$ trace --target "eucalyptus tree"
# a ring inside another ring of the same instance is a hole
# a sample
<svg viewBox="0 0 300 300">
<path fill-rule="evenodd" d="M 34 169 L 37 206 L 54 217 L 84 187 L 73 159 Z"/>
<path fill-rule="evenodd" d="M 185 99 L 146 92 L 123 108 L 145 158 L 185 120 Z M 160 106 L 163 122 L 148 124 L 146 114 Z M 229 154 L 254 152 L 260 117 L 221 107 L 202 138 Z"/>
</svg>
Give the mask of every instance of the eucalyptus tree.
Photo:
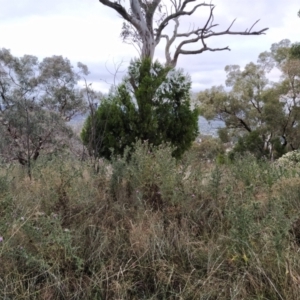
<svg viewBox="0 0 300 300">
<path fill-rule="evenodd" d="M 242 71 L 238 65 L 226 66 L 227 77 L 226 86 L 231 87 L 231 91 L 227 92 L 223 86 L 213 87 L 197 94 L 200 102 L 200 109 L 204 117 L 208 119 L 213 119 L 217 118 L 225 122 L 226 127 L 221 132 L 223 136 L 244 137 L 243 143 L 259 156 L 264 155 L 265 151 L 269 146 L 271 135 L 268 124 L 265 118 L 265 103 L 266 101 L 268 80 L 267 80 L 264 68 L 260 64 L 248 63 Z M 224 135 L 224 130 L 227 133 Z"/>
<path fill-rule="evenodd" d="M 214 31 L 218 24 L 214 23 L 214 13 L 215 5 L 197 0 L 172 0 L 168 1 L 156 0 L 126 0 L 122 1 L 98 0 L 104 5 L 116 11 L 124 20 L 121 36 L 125 42 L 131 43 L 138 47 L 140 51 L 140 58 L 148 58 L 153 59 L 156 48 L 163 39 L 165 42 L 165 53 L 166 65 L 175 67 L 180 55 L 192 55 L 199 54 L 205 51 L 216 51 L 231 50 L 228 46 L 217 48 L 208 46 L 206 41 L 210 38 L 225 35 L 260 35 L 265 33 L 268 28 L 266 28 L 255 31 L 253 29 L 258 20 L 248 29 L 241 31 L 233 30 L 234 20 L 229 25 L 226 30 L 220 31 Z M 190 17 L 202 9 L 207 11 L 207 19 L 202 26 L 195 26 L 184 32 L 179 32 L 180 23 L 184 16 Z M 171 35 L 167 27 L 172 23 L 173 29 Z M 175 50 L 171 53 L 172 47 L 176 43 Z M 191 50 L 189 45 L 193 45 L 196 47 Z"/>
<path fill-rule="evenodd" d="M 283 43 L 282 42 L 275 44 L 278 49 L 274 56 L 278 67 L 282 74 L 281 78 L 281 82 L 277 84 L 277 88 L 280 94 L 280 101 L 283 103 L 286 116 L 284 124 L 282 131 L 282 137 L 291 150 L 299 149 L 300 145 L 300 58 L 297 54 L 299 50 L 299 46 L 296 44 L 292 45 L 287 39 L 283 48 L 279 46 Z M 283 52 L 281 59 L 279 59 L 276 55 L 277 52 Z"/>
<path fill-rule="evenodd" d="M 243 70 L 239 66 L 235 65 L 226 67 L 227 76 L 226 85 L 232 90 L 228 91 L 222 86 L 211 88 L 199 93 L 198 97 L 202 114 L 209 119 L 219 118 L 225 122 L 226 128 L 221 130 L 221 136 L 233 136 L 238 142 L 236 145 L 236 151 L 244 151 L 249 150 L 259 156 L 265 156 L 271 158 L 282 155 L 286 151 L 298 149 L 300 145 L 300 60 L 290 55 L 291 44 L 289 40 L 284 40 L 271 46 L 271 51 L 260 54 L 257 64 L 251 63 L 247 64 Z M 268 80 L 268 72 L 275 67 L 281 72 L 281 77 L 279 81 L 275 83 Z"/>
<path fill-rule="evenodd" d="M 86 74 L 87 70 L 84 65 L 79 64 L 79 71 L 76 73 L 69 60 L 60 56 L 54 56 L 46 58 L 40 62 L 35 56 L 25 55 L 19 58 L 12 55 L 8 49 L 0 49 L 0 131 L 1 135 L 0 152 L 1 156 L 6 159 L 19 161 L 20 164 L 27 166 L 29 176 L 31 173 L 31 161 L 37 159 L 41 152 L 52 152 L 66 146 L 68 140 L 72 134 L 71 129 L 66 125 L 65 121 L 69 121 L 73 116 L 84 111 L 86 105 L 80 89 L 77 85 L 81 72 Z"/>
</svg>

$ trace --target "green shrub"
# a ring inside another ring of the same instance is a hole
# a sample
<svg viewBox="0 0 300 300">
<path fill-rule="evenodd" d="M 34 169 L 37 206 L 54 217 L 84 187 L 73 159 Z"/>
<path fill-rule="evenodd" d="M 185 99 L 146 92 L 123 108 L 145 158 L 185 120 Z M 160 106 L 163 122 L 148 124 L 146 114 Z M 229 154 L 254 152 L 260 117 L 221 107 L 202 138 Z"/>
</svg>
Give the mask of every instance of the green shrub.
<svg viewBox="0 0 300 300">
<path fill-rule="evenodd" d="M 172 155 L 179 159 L 185 151 L 189 149 L 198 132 L 198 115 L 197 110 L 191 110 L 190 105 L 190 94 L 191 82 L 189 77 L 183 74 L 182 70 L 175 70 L 164 67 L 158 62 L 153 63 L 149 60 L 131 62 L 127 77 L 124 78 L 122 84 L 115 88 L 100 105 L 95 114 L 88 117 L 82 130 L 81 137 L 84 143 L 93 154 L 110 160 L 113 155 L 123 155 L 126 147 L 132 147 L 132 144 L 137 140 L 147 141 L 151 144 L 157 146 L 164 143 L 170 143 L 173 147 Z"/>
<path fill-rule="evenodd" d="M 192 151 L 186 153 L 181 161 L 172 157 L 173 148 L 169 144 L 156 146 L 138 141 L 130 155 L 126 150 L 123 157 L 114 157 L 111 163 L 99 162 L 100 173 L 95 173 L 93 164 L 65 157 L 53 157 L 47 161 L 40 160 L 32 169 L 32 181 L 19 168 L 2 166 L 0 172 L 4 188 L 0 193 L 0 299 L 184 299 L 299 299 L 300 259 L 298 253 L 300 243 L 299 216 L 299 177 L 297 172 L 284 172 L 267 161 L 262 161 L 246 155 L 226 165 L 201 164 Z"/>
</svg>

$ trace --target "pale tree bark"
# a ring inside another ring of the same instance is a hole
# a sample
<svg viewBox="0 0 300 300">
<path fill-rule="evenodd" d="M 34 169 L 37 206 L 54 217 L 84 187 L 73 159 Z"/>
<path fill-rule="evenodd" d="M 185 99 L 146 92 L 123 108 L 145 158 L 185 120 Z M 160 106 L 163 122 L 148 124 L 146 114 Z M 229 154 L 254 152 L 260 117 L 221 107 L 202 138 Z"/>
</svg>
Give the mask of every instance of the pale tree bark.
<svg viewBox="0 0 300 300">
<path fill-rule="evenodd" d="M 148 58 L 153 59 L 156 47 L 162 39 L 166 39 L 165 53 L 166 61 L 166 65 L 175 68 L 180 55 L 192 55 L 199 54 L 205 51 L 217 51 L 230 50 L 229 46 L 214 48 L 208 46 L 206 40 L 214 36 L 229 35 L 260 35 L 265 33 L 269 28 L 265 28 L 254 32 L 253 28 L 259 20 L 253 23 L 250 28 L 243 31 L 236 31 L 232 30 L 235 20 L 223 31 L 217 31 L 213 30 L 219 25 L 214 23 L 214 14 L 215 4 L 210 4 L 196 0 L 168 0 L 169 6 L 165 5 L 162 0 L 124 0 L 123 2 L 130 4 L 128 8 L 121 4 L 121 0 L 116 1 L 104 0 L 99 0 L 102 4 L 115 10 L 125 21 L 121 34 L 125 42 L 129 40 L 134 44 L 138 44 L 141 58 Z M 207 17 L 207 21 L 203 27 L 194 28 L 185 32 L 179 32 L 180 20 L 183 16 L 192 16 L 197 10 L 207 6 L 209 13 Z M 174 22 L 173 33 L 170 35 L 165 32 L 167 27 L 172 20 Z M 171 47 L 178 38 L 182 40 L 175 49 L 174 53 L 171 53 Z M 185 47 L 190 44 L 195 45 L 195 50 L 190 50 Z M 187 7 L 193 4 L 192 8 Z"/>
</svg>

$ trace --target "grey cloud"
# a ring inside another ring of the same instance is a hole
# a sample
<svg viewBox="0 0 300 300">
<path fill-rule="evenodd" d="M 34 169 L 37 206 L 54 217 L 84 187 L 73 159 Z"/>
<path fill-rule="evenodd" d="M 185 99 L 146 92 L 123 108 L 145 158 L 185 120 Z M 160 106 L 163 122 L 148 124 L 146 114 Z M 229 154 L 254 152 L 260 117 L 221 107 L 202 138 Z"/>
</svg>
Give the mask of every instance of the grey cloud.
<svg viewBox="0 0 300 300">
<path fill-rule="evenodd" d="M 50 1 L 46 0 L 8 0 L 0 0 L 0 21 L 11 21 L 17 19 L 24 18 L 28 18 L 32 16 L 38 16 L 40 17 L 52 15 L 86 15 L 87 17 L 92 14 L 99 14 L 99 18 L 101 18 L 101 14 L 105 13 L 105 17 L 116 17 L 116 13 L 100 4 L 98 0 L 71 0 L 73 1 L 65 0 L 54 0 Z"/>
<path fill-rule="evenodd" d="M 1 0 L 1 2 L 6 2 L 5 5 L 1 5 L 1 9 L 0 16 L 2 20 L 9 20 L 17 18 L 29 17 L 31 15 L 48 15 L 55 12 L 59 11 L 60 5 L 60 1 L 48 1 L 44 0 L 34 1 L 30 0 L 14 1 L 9 1 Z"/>
<path fill-rule="evenodd" d="M 24 0 L 20 1 L 14 0 L 6 1 L 8 0 L 0 0 L 0 6 L 1 8 L 0 13 L 0 17 L 2 21 L 15 19 L 27 17 L 36 15 L 41 16 L 47 16 L 53 14 L 71 14 L 77 12 L 82 12 L 89 9 L 94 6 L 98 6 L 100 11 L 100 6 L 99 2 L 92 0 L 83 0 L 85 1 L 77 0 L 70 1 L 68 0 L 54 0 L 50 1 L 46 0 Z"/>
<path fill-rule="evenodd" d="M 86 78 L 86 79 L 88 83 L 92 83 L 93 88 L 97 90 L 101 90 L 103 93 L 107 93 L 109 90 L 111 86 L 119 84 L 124 76 L 126 75 L 126 70 L 125 66 L 117 72 L 118 71 L 113 71 L 113 66 L 108 66 L 112 68 L 108 69 L 105 62 L 100 62 L 98 63 L 87 63 L 90 73 Z"/>
<path fill-rule="evenodd" d="M 258 19 L 262 20 L 255 26 L 256 30 L 266 27 L 271 27 L 265 36 L 221 36 L 206 40 L 209 47 L 230 47 L 233 51 L 211 52 L 206 52 L 199 55 L 183 56 L 179 57 L 178 65 L 191 75 L 193 82 L 193 89 L 197 90 L 224 83 L 225 74 L 224 67 L 231 64 L 237 64 L 242 67 L 251 61 L 256 62 L 259 53 L 270 49 L 271 43 L 279 42 L 283 38 L 290 38 L 291 32 L 286 31 L 286 36 L 281 36 L 276 34 L 279 27 L 283 26 L 288 16 L 300 21 L 296 15 L 299 8 L 298 0 L 291 0 L 287 1 L 277 0 L 268 1 L 258 0 L 213 0 L 216 5 L 215 14 L 215 23 L 220 25 L 214 29 L 217 31 L 226 30 L 233 20 L 237 18 L 232 30 L 242 31 L 251 26 Z M 83 30 L 79 33 L 72 32 L 73 24 L 60 29 L 66 33 L 66 38 L 60 42 L 65 46 L 56 45 L 55 34 L 49 35 L 52 45 L 55 45 L 57 52 L 50 55 L 60 54 L 70 59 L 74 65 L 79 61 L 88 65 L 91 73 L 87 79 L 101 89 L 108 90 L 109 84 L 114 82 L 113 76 L 114 68 L 112 59 L 108 62 L 110 73 L 106 68 L 108 55 L 105 50 L 108 43 L 116 46 L 120 54 L 115 58 L 116 62 L 123 55 L 128 63 L 131 57 L 136 57 L 137 53 L 132 46 L 132 52 L 124 51 L 125 47 L 119 37 L 120 30 L 105 27 L 101 24 L 113 19 L 113 24 L 118 23 L 117 28 L 121 29 L 121 18 L 112 10 L 101 5 L 98 0 L 54 0 L 50 2 L 45 0 L 9 0 L 0 0 L 0 23 L 15 19 L 28 18 L 35 16 L 65 15 L 74 17 L 74 23 L 77 15 L 87 19 L 101 20 L 102 22 L 85 27 L 85 22 L 81 23 Z M 180 31 L 184 33 L 186 29 L 203 25 L 207 19 L 207 12 L 201 10 L 197 15 L 185 18 Z M 42 58 L 45 53 L 49 56 L 49 48 L 42 46 L 37 48 L 39 53 L 29 53 Z M 156 51 L 156 55 L 160 61 L 164 61 L 164 40 Z M 82 49 L 82 54 L 74 51 L 74 45 L 78 45 L 78 48 Z M 21 42 L 19 48 L 11 48 L 13 54 L 16 50 L 20 53 L 22 47 Z M 15 40 L 27 34 L 35 34 L 22 32 Z M 172 21 L 167 31 L 172 33 Z M 119 74 L 117 82 L 121 80 L 124 74 Z M 276 36 L 279 40 L 271 40 L 271 36 Z M 93 36 L 83 33 L 88 32 L 93 32 Z M 12 46 L 3 44 L 3 47 L 9 48 Z M 39 28 L 42 33 L 47 29 Z M 46 32 L 51 33 L 51 26 Z M 192 44 L 191 49 L 196 46 Z M 110 35 L 105 35 L 108 31 Z"/>
</svg>

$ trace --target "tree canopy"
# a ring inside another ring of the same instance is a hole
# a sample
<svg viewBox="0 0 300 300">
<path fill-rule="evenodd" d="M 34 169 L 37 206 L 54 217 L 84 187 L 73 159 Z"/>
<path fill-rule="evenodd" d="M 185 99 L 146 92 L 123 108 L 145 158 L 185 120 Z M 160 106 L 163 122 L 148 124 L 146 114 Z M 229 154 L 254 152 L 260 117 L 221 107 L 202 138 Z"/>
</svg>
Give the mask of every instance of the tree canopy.
<svg viewBox="0 0 300 300">
<path fill-rule="evenodd" d="M 60 56 L 56 56 L 48 57 L 39 62 L 36 56 L 26 55 L 19 58 L 12 55 L 8 49 L 0 49 L 0 56 L 0 153 L 3 158 L 10 160 L 17 160 L 23 165 L 29 166 L 31 160 L 36 160 L 42 151 L 47 152 L 63 148 L 66 144 L 72 134 L 71 129 L 66 126 L 65 122 L 71 120 L 75 115 L 80 114 L 86 110 L 86 103 L 85 94 L 77 84 L 81 77 L 81 74 L 87 74 L 88 70 L 83 64 L 79 63 L 77 73 L 74 69 L 69 60 Z"/>
<path fill-rule="evenodd" d="M 145 141 L 155 146 L 163 143 L 168 142 L 175 147 L 173 155 L 178 158 L 189 148 L 197 135 L 198 129 L 197 121 L 198 117 L 197 110 L 190 110 L 190 94 L 191 82 L 189 77 L 183 74 L 182 70 L 169 69 L 163 66 L 157 61 L 152 63 L 150 59 L 133 61 L 129 67 L 128 74 L 120 85 L 113 89 L 99 107 L 93 116 L 89 116 L 84 126 L 81 136 L 84 143 L 94 155 L 111 159 L 112 155 L 123 154 L 126 147 L 131 146 L 138 139 Z"/>
<path fill-rule="evenodd" d="M 217 118 L 225 122 L 227 133 L 237 140 L 236 150 L 242 152 L 247 150 L 256 153 L 257 156 L 266 156 L 271 158 L 280 156 L 285 152 L 291 150 L 298 149 L 300 145 L 300 60 L 290 55 L 292 45 L 289 40 L 284 40 L 271 46 L 271 51 L 261 53 L 256 64 L 252 62 L 246 65 L 243 70 L 237 65 L 226 66 L 225 70 L 227 74 L 226 86 L 231 89 L 229 91 L 222 86 L 210 88 L 198 94 L 198 98 L 201 112 L 206 118 L 211 119 Z M 281 78 L 279 82 L 274 83 L 269 80 L 267 75 L 275 66 L 281 73 Z"/>
</svg>

